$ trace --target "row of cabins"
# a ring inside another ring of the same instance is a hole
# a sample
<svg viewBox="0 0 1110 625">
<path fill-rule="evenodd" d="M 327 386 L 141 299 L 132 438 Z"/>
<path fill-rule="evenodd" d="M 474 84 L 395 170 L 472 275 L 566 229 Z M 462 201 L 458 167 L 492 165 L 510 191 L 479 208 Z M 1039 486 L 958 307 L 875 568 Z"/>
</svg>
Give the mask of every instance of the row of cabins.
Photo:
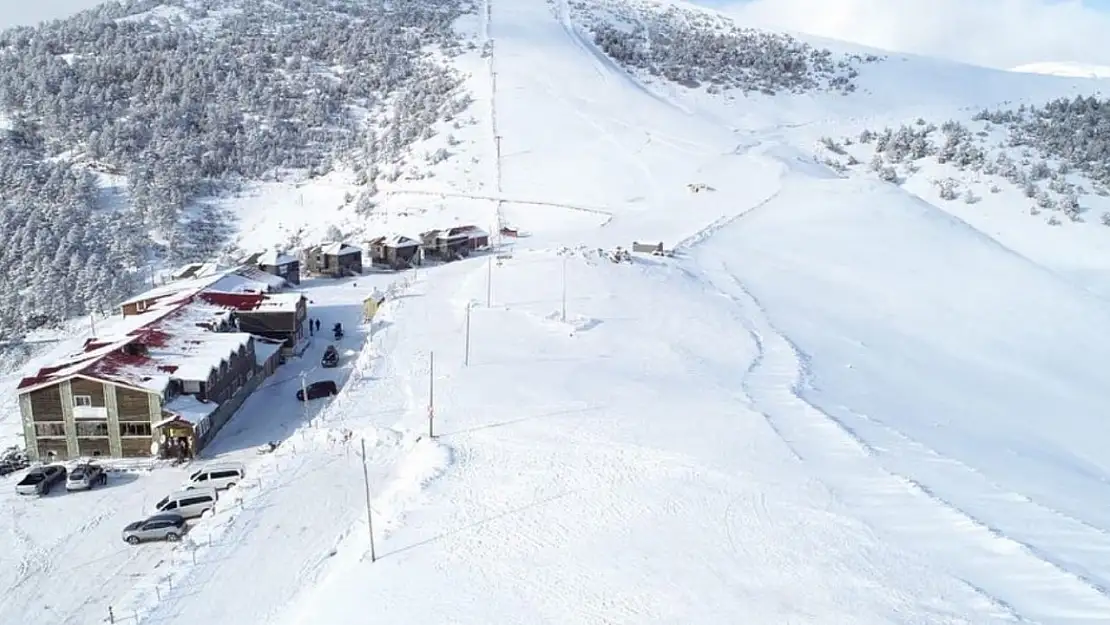
<svg viewBox="0 0 1110 625">
<path fill-rule="evenodd" d="M 224 270 L 197 278 L 198 267 L 181 280 L 154 289 L 120 304 L 121 317 L 107 334 L 88 339 L 81 349 L 21 380 L 17 390 L 28 457 L 37 460 L 69 459 L 79 457 L 144 457 L 162 454 L 168 441 L 183 442 L 191 454 L 201 451 L 244 401 L 304 339 L 304 323 L 307 318 L 307 299 L 299 293 L 275 291 L 279 281 L 259 278 L 253 269 Z"/>
<path fill-rule="evenodd" d="M 490 235 L 478 227 L 466 225 L 445 229 L 430 230 L 415 238 L 400 234 L 377 237 L 369 241 L 366 249 L 345 242 L 329 242 L 309 247 L 303 251 L 301 258 L 275 251 L 255 253 L 244 260 L 245 264 L 294 284 L 299 284 L 303 274 L 310 274 L 337 277 L 361 275 L 368 266 L 399 270 L 422 264 L 425 259 L 449 261 L 468 256 L 471 252 L 489 247 Z"/>
</svg>

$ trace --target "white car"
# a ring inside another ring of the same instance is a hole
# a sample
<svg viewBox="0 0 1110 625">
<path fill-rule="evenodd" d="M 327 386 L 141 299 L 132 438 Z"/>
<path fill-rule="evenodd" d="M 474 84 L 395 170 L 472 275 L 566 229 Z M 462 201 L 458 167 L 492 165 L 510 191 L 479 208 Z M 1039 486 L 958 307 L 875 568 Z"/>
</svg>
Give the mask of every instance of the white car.
<svg viewBox="0 0 1110 625">
<path fill-rule="evenodd" d="M 241 481 L 245 475 L 245 469 L 243 464 L 234 462 L 209 464 L 190 475 L 189 480 L 185 487 L 187 489 L 206 487 L 221 490 L 233 486 Z"/>
</svg>

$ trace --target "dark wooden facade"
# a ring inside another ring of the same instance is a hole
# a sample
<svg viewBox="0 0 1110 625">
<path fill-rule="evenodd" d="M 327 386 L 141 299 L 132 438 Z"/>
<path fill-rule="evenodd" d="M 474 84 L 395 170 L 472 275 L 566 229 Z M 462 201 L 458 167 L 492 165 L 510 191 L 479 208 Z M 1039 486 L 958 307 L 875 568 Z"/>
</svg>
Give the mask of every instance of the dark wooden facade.
<svg viewBox="0 0 1110 625">
<path fill-rule="evenodd" d="M 283 348 L 293 348 L 305 335 L 304 325 L 307 319 L 307 298 L 301 297 L 297 303 L 296 309 L 292 311 L 280 310 L 261 310 L 239 311 L 235 313 L 236 323 L 240 331 L 268 338 L 283 341 Z"/>
<path fill-rule="evenodd" d="M 259 264 L 258 268 L 267 273 L 283 278 L 289 283 L 295 285 L 300 284 L 301 278 L 301 273 L 300 260 L 292 259 L 288 262 L 273 264 Z"/>
</svg>

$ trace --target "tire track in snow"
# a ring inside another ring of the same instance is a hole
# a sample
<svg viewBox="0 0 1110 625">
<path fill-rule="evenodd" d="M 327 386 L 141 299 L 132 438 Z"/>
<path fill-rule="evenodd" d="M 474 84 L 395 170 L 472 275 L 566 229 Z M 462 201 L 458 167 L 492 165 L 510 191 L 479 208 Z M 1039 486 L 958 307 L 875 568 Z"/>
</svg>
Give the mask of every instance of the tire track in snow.
<svg viewBox="0 0 1110 625">
<path fill-rule="evenodd" d="M 929 556 L 943 556 L 945 566 L 972 588 L 988 597 L 1001 609 L 1013 611 L 1022 618 L 1048 623 L 1106 623 L 1110 610 L 1110 595 L 1078 572 L 1049 561 L 999 529 L 982 522 L 915 481 L 884 468 L 864 441 L 842 422 L 812 406 L 800 396 L 810 377 L 809 359 L 772 325 L 762 307 L 723 262 L 720 271 L 708 272 L 710 282 L 744 312 L 745 325 L 757 340 L 760 356 L 744 378 L 743 388 L 780 437 L 844 502 L 880 530 L 905 538 L 912 545 L 926 546 Z"/>
</svg>

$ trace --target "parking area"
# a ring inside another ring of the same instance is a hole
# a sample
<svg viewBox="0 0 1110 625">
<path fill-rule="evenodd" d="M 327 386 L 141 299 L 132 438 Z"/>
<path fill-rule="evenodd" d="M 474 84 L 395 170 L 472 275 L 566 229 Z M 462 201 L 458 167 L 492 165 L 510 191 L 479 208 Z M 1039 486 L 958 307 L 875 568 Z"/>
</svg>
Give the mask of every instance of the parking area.
<svg viewBox="0 0 1110 625">
<path fill-rule="evenodd" d="M 188 477 L 187 468 L 164 466 L 152 469 L 109 470 L 107 483 L 87 491 L 67 492 L 63 483 L 44 496 L 15 494 L 15 485 L 24 471 L 0 479 L 0 553 L 4 554 L 4 566 L 0 567 L 0 615 L 38 614 L 41 622 L 72 624 L 96 623 L 95 615 L 107 616 L 107 600 L 101 605 L 97 598 L 114 596 L 113 592 L 125 592 L 139 575 L 156 570 L 168 552 L 169 544 L 150 544 L 138 549 L 122 541 L 121 531 L 128 523 L 142 519 L 158 500 L 181 485 Z"/>
<path fill-rule="evenodd" d="M 309 317 L 320 320 L 321 329 L 300 357 L 290 358 L 243 403 L 239 410 L 195 460 L 175 467 L 167 461 L 98 461 L 109 470 L 107 483 L 87 491 L 67 492 L 63 481 L 44 496 L 16 494 L 16 484 L 28 473 L 25 468 L 0 478 L 0 545 L 4 566 L 0 566 L 0 615 L 36 615 L 36 622 L 64 625 L 101 625 L 108 616 L 108 607 L 140 583 L 171 568 L 173 543 L 153 542 L 131 545 L 123 540 L 123 528 L 154 513 L 154 505 L 165 496 L 183 487 L 192 473 L 207 465 L 232 461 L 243 463 L 249 477 L 251 466 L 269 442 L 281 442 L 331 402 L 330 396 L 305 402 L 297 401 L 297 391 L 313 382 L 332 381 L 342 389 L 370 329 L 363 321 L 363 301 L 374 288 L 385 289 L 396 277 L 385 275 L 336 280 L 310 280 L 301 286 L 309 300 Z M 329 345 L 334 345 L 339 366 L 325 366 L 324 357 Z M 337 340 L 330 330 L 336 322 L 342 324 L 345 334 Z"/>
</svg>

